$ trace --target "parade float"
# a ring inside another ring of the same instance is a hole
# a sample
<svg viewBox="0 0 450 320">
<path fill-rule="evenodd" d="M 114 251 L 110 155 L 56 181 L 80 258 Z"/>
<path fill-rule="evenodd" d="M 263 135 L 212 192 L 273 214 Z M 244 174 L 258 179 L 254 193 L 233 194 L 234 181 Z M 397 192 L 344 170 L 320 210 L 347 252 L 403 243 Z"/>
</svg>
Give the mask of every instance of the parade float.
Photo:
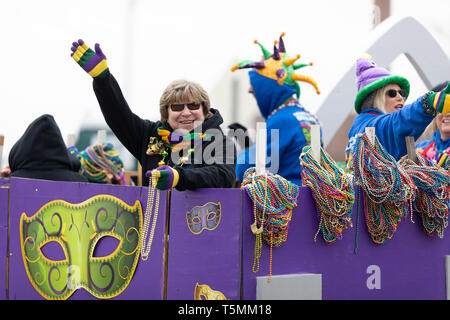
<svg viewBox="0 0 450 320">
<path fill-rule="evenodd" d="M 114 185 L 77 182 L 60 182 L 10 177 L 0 180 L 0 249 L 4 254 L 0 255 L 0 299 L 15 300 L 117 299 L 130 300 L 198 300 L 217 299 L 242 300 L 265 299 L 433 299 L 440 300 L 449 298 L 450 240 L 448 233 L 448 172 L 423 161 L 411 152 L 403 161 L 395 162 L 384 153 L 370 129 L 361 137 L 358 151 L 361 159 L 365 159 L 352 176 L 347 175 L 320 146 L 320 137 L 312 129 L 311 146 L 305 147 L 299 160 L 305 169 L 302 177 L 303 187 L 293 187 L 265 170 L 265 153 L 259 150 L 256 166 L 248 171 L 241 188 L 219 189 L 199 189 L 195 191 L 160 191 L 152 187 Z M 415 180 L 423 168 L 436 184 L 428 197 L 431 210 L 424 209 L 419 200 L 424 199 L 427 188 Z M 388 20 L 382 37 L 391 34 L 401 35 L 400 29 L 407 30 L 408 23 L 417 26 L 415 21 L 406 19 L 395 23 Z M 331 93 L 318 115 L 324 111 L 330 101 L 342 94 L 337 84 L 337 93 Z M 449 70 L 448 57 L 441 69 Z M 410 57 L 421 56 L 412 49 Z M 325 118 L 325 123 L 333 116 L 332 112 Z"/>
</svg>

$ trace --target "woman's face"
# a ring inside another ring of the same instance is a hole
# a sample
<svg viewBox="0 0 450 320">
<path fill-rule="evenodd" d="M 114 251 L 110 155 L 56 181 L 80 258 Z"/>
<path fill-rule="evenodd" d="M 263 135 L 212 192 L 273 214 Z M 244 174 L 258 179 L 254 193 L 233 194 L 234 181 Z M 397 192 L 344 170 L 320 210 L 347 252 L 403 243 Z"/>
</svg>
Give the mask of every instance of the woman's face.
<svg viewBox="0 0 450 320">
<path fill-rule="evenodd" d="M 388 84 L 386 88 L 387 89 L 385 95 L 385 109 L 386 113 L 392 113 L 399 110 L 403 108 L 404 104 L 404 96 L 401 95 L 405 93 L 404 92 L 400 87 L 398 84 L 392 83 L 394 84 Z"/>
<path fill-rule="evenodd" d="M 450 114 L 446 114 L 446 115 L 439 113 L 436 117 L 436 123 L 439 131 L 440 131 L 442 141 L 447 139 L 450 138 Z"/>
<path fill-rule="evenodd" d="M 174 103 L 168 107 L 168 119 L 167 121 L 173 130 L 176 130 L 186 132 L 186 133 L 191 131 L 197 126 L 205 120 L 203 109 L 201 103 L 193 101 L 185 101 L 180 103 Z"/>
</svg>

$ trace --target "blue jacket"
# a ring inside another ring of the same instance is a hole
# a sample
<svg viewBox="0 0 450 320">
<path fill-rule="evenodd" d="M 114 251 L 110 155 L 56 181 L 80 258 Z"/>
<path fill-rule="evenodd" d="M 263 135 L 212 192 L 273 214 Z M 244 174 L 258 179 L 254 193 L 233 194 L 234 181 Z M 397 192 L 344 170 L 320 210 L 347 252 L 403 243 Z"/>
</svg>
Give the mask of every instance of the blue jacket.
<svg viewBox="0 0 450 320">
<path fill-rule="evenodd" d="M 296 92 L 293 87 L 286 85 L 279 85 L 277 81 L 260 75 L 254 71 L 250 71 L 249 74 L 254 93 L 261 115 L 266 119 L 267 139 L 266 168 L 272 173 L 276 173 L 288 180 L 300 186 L 302 185 L 301 180 L 301 166 L 299 161 L 299 157 L 304 146 L 310 143 L 310 124 L 319 124 L 319 122 L 315 117 L 303 108 L 297 99 L 291 98 Z M 237 179 L 242 182 L 246 170 L 250 167 L 255 166 L 256 145 L 254 144 L 248 149 L 241 152 L 237 157 L 236 172 Z"/>
<path fill-rule="evenodd" d="M 386 114 L 377 109 L 367 109 L 361 112 L 355 119 L 348 135 L 349 139 L 346 150 L 346 157 L 349 162 L 348 153 L 354 154 L 353 148 L 356 142 L 358 133 L 364 133 L 366 127 L 375 127 L 375 133 L 378 139 L 388 153 L 398 160 L 407 153 L 405 138 L 407 136 L 412 136 L 417 140 L 434 117 L 426 113 L 422 106 L 422 96 L 412 103 L 405 106 L 400 110 L 390 114 Z"/>
</svg>

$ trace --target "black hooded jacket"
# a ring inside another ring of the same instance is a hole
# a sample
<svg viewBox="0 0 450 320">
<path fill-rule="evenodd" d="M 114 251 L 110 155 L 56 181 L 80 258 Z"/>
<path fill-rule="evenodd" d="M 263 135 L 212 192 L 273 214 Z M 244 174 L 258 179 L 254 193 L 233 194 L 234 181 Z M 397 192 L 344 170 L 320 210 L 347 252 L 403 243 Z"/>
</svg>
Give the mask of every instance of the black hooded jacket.
<svg viewBox="0 0 450 320">
<path fill-rule="evenodd" d="M 9 164 L 12 177 L 19 177 L 60 181 L 88 182 L 87 178 L 77 172 L 79 171 L 81 164 L 79 160 L 68 152 L 59 128 L 51 115 L 45 114 L 34 120 L 28 127 L 22 136 L 13 146 L 9 154 Z"/>
<path fill-rule="evenodd" d="M 149 156 L 146 152 L 151 137 L 158 137 L 157 130 L 160 127 L 173 131 L 167 122 L 156 121 L 156 122 L 142 119 L 131 111 L 115 78 L 108 72 L 104 77 L 95 79 L 93 83 L 94 90 L 101 108 L 104 117 L 108 125 L 120 141 L 139 162 L 142 166 L 142 180 L 144 185 L 148 185 L 148 179 L 144 174 L 149 170 L 157 168 L 162 156 L 158 154 Z M 215 160 L 214 164 L 209 161 L 196 151 L 194 156 L 197 161 L 187 165 L 181 166 L 171 161 L 171 152 L 166 158 L 166 164 L 177 170 L 180 177 L 176 189 L 182 191 L 187 189 L 208 188 L 225 188 L 232 187 L 235 181 L 235 148 L 233 142 L 225 136 L 220 128 L 223 120 L 218 110 L 210 109 L 212 115 L 202 123 L 202 131 L 213 129 L 218 133 L 211 141 L 203 141 L 201 146 L 203 151 L 207 151 L 214 141 L 220 143 L 221 148 L 216 148 L 212 155 Z"/>
</svg>

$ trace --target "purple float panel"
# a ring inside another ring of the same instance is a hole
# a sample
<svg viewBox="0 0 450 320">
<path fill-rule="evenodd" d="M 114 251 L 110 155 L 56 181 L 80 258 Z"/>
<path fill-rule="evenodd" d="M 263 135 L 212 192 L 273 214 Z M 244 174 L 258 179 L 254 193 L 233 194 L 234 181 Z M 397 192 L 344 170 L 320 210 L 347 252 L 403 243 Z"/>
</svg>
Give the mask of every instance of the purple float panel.
<svg viewBox="0 0 450 320">
<path fill-rule="evenodd" d="M 9 179 L 5 178 L 0 178 L 0 300 L 6 299 L 6 268 L 7 246 L 7 239 L 8 211 L 9 189 Z"/>
<path fill-rule="evenodd" d="M 10 251 L 11 255 L 9 265 L 9 299 L 44 299 L 44 295 L 39 293 L 29 278 L 22 254 L 20 232 L 20 218 L 23 212 L 29 218 L 36 214 L 41 208 L 50 202 L 60 200 L 74 204 L 91 203 L 98 195 L 110 199 L 120 199 L 119 203 L 124 203 L 130 207 L 135 206 L 136 202 L 140 203 L 142 210 L 142 222 L 144 218 L 148 188 L 144 187 L 139 187 L 69 182 L 58 182 L 16 178 L 12 178 L 10 190 Z M 163 258 L 165 247 L 167 192 L 161 192 L 161 198 L 158 219 L 153 240 L 152 249 L 148 260 L 144 261 L 139 257 L 133 274 L 122 288 L 117 295 L 111 295 L 111 299 L 163 299 L 164 269 Z M 89 225 L 93 230 L 97 222 L 109 216 L 118 217 L 114 220 L 118 222 L 123 210 L 119 205 L 113 204 L 117 206 L 112 213 L 105 210 L 99 215 L 100 210 L 98 210 L 95 219 L 81 223 L 63 223 L 63 230 L 76 230 L 80 235 L 85 227 Z M 94 251 L 106 254 L 117 253 L 127 255 L 139 254 L 138 250 L 122 252 L 118 248 L 118 241 L 98 241 Z M 80 286 L 67 298 L 89 300 L 98 298 Z M 120 261 L 117 266 L 119 276 L 126 280 L 128 273 L 128 265 L 122 265 Z M 132 228 L 128 228 L 123 241 L 131 241 L 132 237 L 138 233 L 138 228 Z M 57 256 L 58 252 L 51 247 L 45 249 L 47 255 Z M 100 273 L 106 277 L 109 268 L 102 266 Z M 56 215 L 49 221 L 56 225 L 59 223 Z M 123 228 L 123 223 L 116 223 L 116 229 Z M 41 281 L 42 277 L 37 277 L 37 281 Z M 93 282 L 98 281 L 91 276 Z M 140 242 L 135 240 L 134 244 Z"/>
<path fill-rule="evenodd" d="M 197 291 L 197 299 L 216 298 L 240 299 L 241 257 L 241 189 L 199 189 L 195 191 L 179 192 L 175 190 L 171 193 L 168 269 L 167 299 L 182 299 L 193 300 Z"/>
<path fill-rule="evenodd" d="M 444 238 L 440 239 L 435 235 L 432 239 L 425 233 L 416 213 L 412 216 L 415 223 L 410 221 L 410 215 L 400 223 L 392 239 L 387 240 L 383 245 L 375 244 L 370 237 L 365 222 L 363 200 L 356 199 L 355 205 L 359 200 L 359 217 L 355 206 L 352 216 L 353 228 L 344 230 L 343 239 L 327 245 L 320 232 L 315 243 L 314 238 L 319 226 L 319 220 L 314 200 L 308 187 L 302 187 L 299 194 L 298 205 L 294 210 L 288 233 L 287 241 L 277 248 L 273 248 L 272 275 L 308 273 L 322 274 L 322 299 L 435 299 L 446 299 L 446 281 L 445 256 L 450 254 L 450 231 L 446 230 Z M 256 276 L 269 276 L 269 247 L 264 240 L 259 272 L 255 275 L 252 271 L 255 237 L 249 228 L 253 221 L 253 206 L 247 194 L 243 194 L 243 299 L 256 299 Z"/>
<path fill-rule="evenodd" d="M 10 179 L 8 178 L 0 178 L 0 226 L 3 227 L 7 227 L 8 223 L 8 196 Z"/>
</svg>

